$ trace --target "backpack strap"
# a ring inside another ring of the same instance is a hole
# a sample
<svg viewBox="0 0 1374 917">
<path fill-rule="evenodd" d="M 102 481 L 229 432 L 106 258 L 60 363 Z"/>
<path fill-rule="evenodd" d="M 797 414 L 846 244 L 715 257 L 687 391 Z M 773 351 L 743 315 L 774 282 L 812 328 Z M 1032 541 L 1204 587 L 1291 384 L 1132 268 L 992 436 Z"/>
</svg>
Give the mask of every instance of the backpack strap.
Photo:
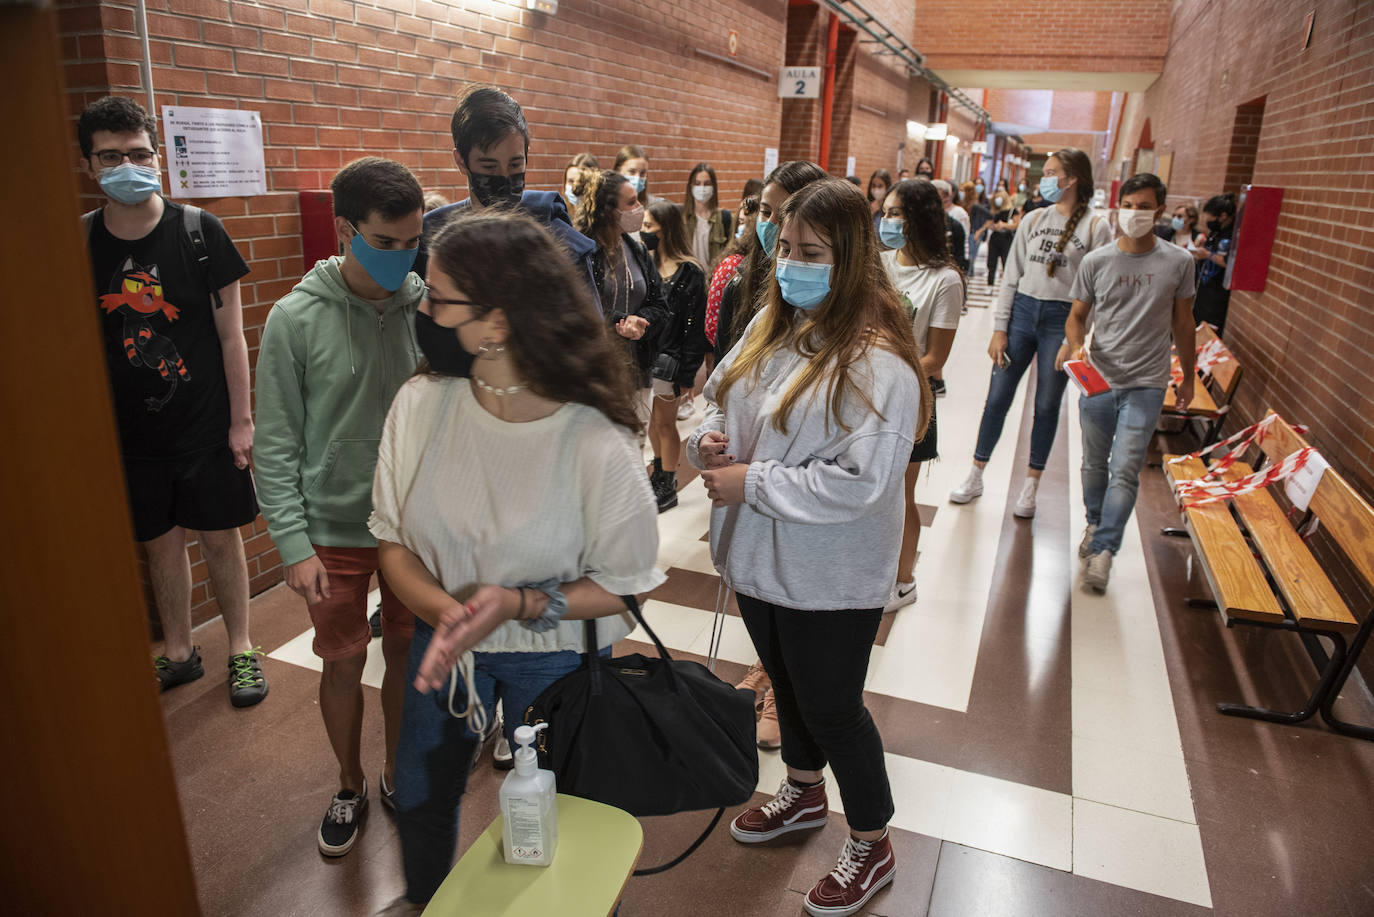
<svg viewBox="0 0 1374 917">
<path fill-rule="evenodd" d="M 88 244 L 92 234 L 95 217 L 100 211 L 99 207 L 96 210 L 88 211 L 81 216 L 81 220 Z"/>
<path fill-rule="evenodd" d="M 732 224 L 733 214 L 728 210 L 721 209 L 724 232 L 726 236 L 727 244 L 733 239 L 732 232 Z"/>
<path fill-rule="evenodd" d="M 193 257 L 203 274 L 206 286 L 216 309 L 222 308 L 223 304 L 219 291 L 214 285 L 210 272 L 210 258 L 203 234 L 203 211 L 194 205 L 184 204 L 182 208 L 182 217 L 183 229 L 189 241 Z"/>
</svg>

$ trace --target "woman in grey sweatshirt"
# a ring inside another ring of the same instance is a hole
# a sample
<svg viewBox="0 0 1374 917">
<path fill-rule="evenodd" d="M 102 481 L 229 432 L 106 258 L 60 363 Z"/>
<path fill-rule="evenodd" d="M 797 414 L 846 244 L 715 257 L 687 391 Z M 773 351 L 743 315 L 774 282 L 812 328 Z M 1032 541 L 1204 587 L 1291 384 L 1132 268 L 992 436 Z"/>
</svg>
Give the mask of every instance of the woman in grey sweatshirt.
<svg viewBox="0 0 1374 917">
<path fill-rule="evenodd" d="M 913 444 L 930 418 L 931 395 L 921 373 L 911 327 L 881 266 L 864 195 L 846 181 L 830 179 L 809 184 L 783 204 L 775 274 L 759 313 L 707 382 L 707 418 L 687 443 L 689 460 L 701 470 L 712 502 L 711 545 L 715 566 L 737 596 L 743 620 L 774 684 L 787 776 L 774 799 L 735 818 L 731 834 L 742 843 L 761 843 L 788 832 L 823 827 L 828 811 L 822 770 L 828 763 L 835 775 L 851 832 L 835 870 L 818 882 L 806 899 L 811 913 L 853 914 L 894 875 L 886 828 L 893 811 L 880 737 L 861 697 L 869 656 L 893 579 L 903 523 L 902 478 Z"/>
</svg>

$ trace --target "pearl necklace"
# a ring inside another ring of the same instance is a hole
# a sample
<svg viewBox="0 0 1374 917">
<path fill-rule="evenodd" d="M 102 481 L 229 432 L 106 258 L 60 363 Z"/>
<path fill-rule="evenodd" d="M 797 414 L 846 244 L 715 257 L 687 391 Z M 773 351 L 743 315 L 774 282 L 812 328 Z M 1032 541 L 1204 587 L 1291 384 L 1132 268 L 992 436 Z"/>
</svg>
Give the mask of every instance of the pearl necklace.
<svg viewBox="0 0 1374 917">
<path fill-rule="evenodd" d="M 475 375 L 473 375 L 472 380 L 482 390 L 494 396 L 502 397 L 520 392 L 526 390 L 526 385 L 522 384 L 517 384 L 505 387 L 496 387 L 491 385 Z"/>
</svg>

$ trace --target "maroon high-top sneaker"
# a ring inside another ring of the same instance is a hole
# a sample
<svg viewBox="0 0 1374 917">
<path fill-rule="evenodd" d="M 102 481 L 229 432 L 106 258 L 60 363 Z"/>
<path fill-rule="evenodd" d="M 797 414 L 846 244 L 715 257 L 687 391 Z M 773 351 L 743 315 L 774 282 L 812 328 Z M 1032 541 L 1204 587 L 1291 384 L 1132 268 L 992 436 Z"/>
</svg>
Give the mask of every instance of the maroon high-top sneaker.
<svg viewBox="0 0 1374 917">
<path fill-rule="evenodd" d="M 846 840 L 835 869 L 816 884 L 807 895 L 804 904 L 806 911 L 814 917 L 847 917 L 860 911 L 874 894 L 894 879 L 895 863 L 889 838 L 886 831 L 880 839 L 871 842 L 861 841 L 851 837 Z"/>
<path fill-rule="evenodd" d="M 760 843 L 793 831 L 820 828 L 825 825 L 829 813 L 824 781 L 812 787 L 800 787 L 785 777 L 776 796 L 761 807 L 747 809 L 733 820 L 730 828 L 732 836 L 741 843 Z"/>
</svg>

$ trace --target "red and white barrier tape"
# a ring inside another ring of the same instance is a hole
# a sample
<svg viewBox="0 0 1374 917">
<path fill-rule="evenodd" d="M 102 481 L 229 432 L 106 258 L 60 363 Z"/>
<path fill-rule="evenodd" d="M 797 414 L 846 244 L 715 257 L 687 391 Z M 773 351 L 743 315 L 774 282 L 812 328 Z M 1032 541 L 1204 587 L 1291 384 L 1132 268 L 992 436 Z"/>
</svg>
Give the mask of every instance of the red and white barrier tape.
<svg viewBox="0 0 1374 917">
<path fill-rule="evenodd" d="M 1219 472 L 1214 469 L 1207 477 L 1194 480 L 1183 480 L 1175 482 L 1175 496 L 1182 510 L 1209 504 L 1263 489 L 1293 475 L 1307 464 L 1316 450 L 1310 445 L 1291 454 L 1278 463 L 1234 481 L 1221 481 L 1212 476 Z"/>
</svg>

